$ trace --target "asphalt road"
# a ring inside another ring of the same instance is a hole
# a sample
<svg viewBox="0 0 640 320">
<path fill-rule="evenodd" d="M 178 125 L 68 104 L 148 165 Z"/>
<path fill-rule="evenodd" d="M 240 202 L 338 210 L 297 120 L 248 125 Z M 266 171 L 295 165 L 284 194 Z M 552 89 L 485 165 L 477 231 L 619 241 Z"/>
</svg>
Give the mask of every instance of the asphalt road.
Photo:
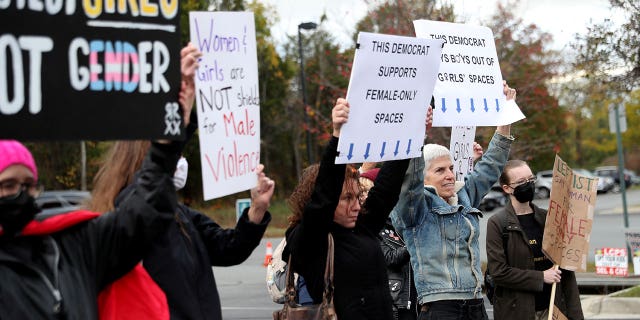
<svg viewBox="0 0 640 320">
<path fill-rule="evenodd" d="M 282 307 L 272 302 L 266 290 L 266 269 L 262 264 L 264 260 L 267 241 L 271 241 L 274 248 L 281 240 L 272 238 L 263 240 L 250 257 L 243 264 L 232 267 L 220 267 L 213 268 L 221 298 L 223 319 L 262 319 L 267 320 L 272 319 L 272 312 Z M 623 216 L 612 212 L 621 211 L 622 203 L 620 194 L 607 194 L 598 196 L 596 204 L 596 214 L 591 237 L 591 248 L 602 247 L 625 247 L 623 229 Z M 640 208 L 640 190 L 627 191 L 627 200 L 630 207 Z M 640 214 L 629 214 L 629 223 L 631 227 L 640 228 Z M 537 204 L 544 208 L 548 205 L 548 200 L 536 200 Z M 486 228 L 486 219 L 495 212 L 488 212 L 485 216 L 482 228 Z M 492 320 L 492 305 L 486 304 L 488 314 Z M 486 256 L 484 252 L 484 238 L 481 238 L 482 255 L 486 261 Z M 588 259 L 593 260 L 593 251 L 592 249 Z M 484 235 L 485 229 L 480 233 Z M 634 211 L 640 213 L 640 209 Z"/>
</svg>

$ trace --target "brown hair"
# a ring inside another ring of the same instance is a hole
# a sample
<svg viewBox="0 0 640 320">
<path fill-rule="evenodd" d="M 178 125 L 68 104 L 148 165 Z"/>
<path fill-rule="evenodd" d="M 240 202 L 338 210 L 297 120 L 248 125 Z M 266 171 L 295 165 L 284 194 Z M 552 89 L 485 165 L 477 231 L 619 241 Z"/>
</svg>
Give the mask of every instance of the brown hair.
<svg viewBox="0 0 640 320">
<path fill-rule="evenodd" d="M 141 168 L 144 159 L 151 145 L 149 141 L 118 141 L 113 144 L 108 152 L 99 170 L 94 179 L 94 187 L 92 192 L 92 196 L 87 206 L 89 210 L 102 213 L 114 210 L 114 201 L 121 190 L 134 181 L 136 171 Z M 191 242 L 191 239 L 184 226 L 177 211 L 175 212 L 174 217 L 185 237 Z"/>
<path fill-rule="evenodd" d="M 527 162 L 523 160 L 519 160 L 515 159 L 517 160 L 511 160 L 507 161 L 499 178 L 500 185 L 508 185 L 510 182 L 509 171 L 512 169 L 523 166 L 528 166 Z"/>
<path fill-rule="evenodd" d="M 298 224 L 302 218 L 305 206 L 307 205 L 311 198 L 315 185 L 319 170 L 319 164 L 314 164 L 304 169 L 298 184 L 293 191 L 287 201 L 289 207 L 292 213 L 288 218 L 290 228 Z M 358 171 L 353 165 L 347 165 L 345 169 L 345 183 L 347 187 L 351 187 L 351 184 L 356 183 L 360 190 L 360 185 L 358 179 L 359 176 Z"/>
<path fill-rule="evenodd" d="M 112 145 L 103 161 L 102 165 L 94 178 L 94 186 L 91 199 L 88 204 L 88 209 L 95 212 L 106 212 L 114 210 L 114 201 L 119 192 L 125 187 L 132 183 L 136 172 L 141 166 L 144 158 L 150 146 L 150 141 L 117 141 Z"/>
</svg>

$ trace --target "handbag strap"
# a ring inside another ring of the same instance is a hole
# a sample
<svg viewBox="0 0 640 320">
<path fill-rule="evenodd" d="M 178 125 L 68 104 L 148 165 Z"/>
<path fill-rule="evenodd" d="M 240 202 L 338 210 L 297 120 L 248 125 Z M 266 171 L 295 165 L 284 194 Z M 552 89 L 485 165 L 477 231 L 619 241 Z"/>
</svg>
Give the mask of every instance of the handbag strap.
<svg viewBox="0 0 640 320">
<path fill-rule="evenodd" d="M 325 285 L 323 297 L 323 303 L 333 303 L 333 295 L 334 287 L 333 283 L 334 275 L 334 241 L 331 233 L 328 233 L 328 245 L 324 276 L 324 281 Z M 291 269 L 292 254 L 290 253 L 288 261 L 286 279 L 286 299 L 285 308 L 287 304 L 293 307 L 296 307 L 295 299 L 297 291 L 295 286 L 294 275 Z"/>
<path fill-rule="evenodd" d="M 334 240 L 331 233 L 328 233 L 328 240 L 327 261 L 325 267 L 325 285 L 324 289 L 323 302 L 326 306 L 326 303 L 333 304 L 333 296 L 334 286 L 333 282 L 334 276 Z"/>
</svg>

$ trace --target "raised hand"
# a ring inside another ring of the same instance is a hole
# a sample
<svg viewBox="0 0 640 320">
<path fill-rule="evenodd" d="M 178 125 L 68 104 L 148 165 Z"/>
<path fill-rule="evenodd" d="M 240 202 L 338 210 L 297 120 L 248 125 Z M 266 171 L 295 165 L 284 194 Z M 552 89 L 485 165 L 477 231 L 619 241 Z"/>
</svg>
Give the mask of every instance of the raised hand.
<svg viewBox="0 0 640 320">
<path fill-rule="evenodd" d="M 335 137 L 339 137 L 342 126 L 348 121 L 349 113 L 349 108 L 350 110 L 349 104 L 346 99 L 338 98 L 336 104 L 332 110 L 333 135 Z"/>
<path fill-rule="evenodd" d="M 430 105 L 427 109 L 426 125 L 425 134 L 426 135 L 428 135 L 432 127 L 433 121 L 433 110 L 434 110 Z"/>
<path fill-rule="evenodd" d="M 252 202 L 248 214 L 250 222 L 260 223 L 269 207 L 270 203 L 275 187 L 275 182 L 264 174 L 264 164 L 259 164 L 256 171 L 258 180 L 257 186 L 251 189 L 251 196 Z"/>
<path fill-rule="evenodd" d="M 183 113 L 184 125 L 186 126 L 189 124 L 191 111 L 195 100 L 195 83 L 194 79 L 195 71 L 199 66 L 198 61 L 202 54 L 202 53 L 190 43 L 181 50 L 181 89 L 179 95 L 179 101 L 182 107 Z"/>
<path fill-rule="evenodd" d="M 512 88 L 510 88 L 505 80 L 503 80 L 503 92 L 505 95 L 507 100 L 515 100 L 516 96 L 516 90 Z M 496 131 L 501 135 L 509 137 L 510 135 L 510 125 L 511 127 L 510 123 L 509 125 L 498 126 Z"/>
<path fill-rule="evenodd" d="M 505 80 L 503 80 L 503 92 L 505 95 L 507 100 L 515 100 L 516 96 L 516 90 L 512 88 L 510 88 Z"/>
<path fill-rule="evenodd" d="M 474 141 L 473 144 L 473 160 L 476 161 L 483 156 L 483 148 L 481 145 Z"/>
</svg>

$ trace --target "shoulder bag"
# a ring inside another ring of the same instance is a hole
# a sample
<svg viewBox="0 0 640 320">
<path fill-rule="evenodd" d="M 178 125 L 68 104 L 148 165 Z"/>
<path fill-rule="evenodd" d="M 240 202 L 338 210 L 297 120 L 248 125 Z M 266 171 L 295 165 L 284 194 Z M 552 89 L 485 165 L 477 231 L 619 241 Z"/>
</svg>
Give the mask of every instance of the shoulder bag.
<svg viewBox="0 0 640 320">
<path fill-rule="evenodd" d="M 325 284 L 322 303 L 310 305 L 300 306 L 295 302 L 296 294 L 296 289 L 294 283 L 294 274 L 290 268 L 287 268 L 286 288 L 287 296 L 282 310 L 275 311 L 273 314 L 273 320 L 337 320 L 337 316 L 335 310 L 333 302 L 333 296 L 334 288 L 333 284 L 334 266 L 333 262 L 334 256 L 334 245 L 332 236 L 329 232 L 328 237 L 328 244 L 327 257 L 324 276 L 325 280 Z M 290 254 L 288 265 L 291 265 L 291 256 Z"/>
</svg>

